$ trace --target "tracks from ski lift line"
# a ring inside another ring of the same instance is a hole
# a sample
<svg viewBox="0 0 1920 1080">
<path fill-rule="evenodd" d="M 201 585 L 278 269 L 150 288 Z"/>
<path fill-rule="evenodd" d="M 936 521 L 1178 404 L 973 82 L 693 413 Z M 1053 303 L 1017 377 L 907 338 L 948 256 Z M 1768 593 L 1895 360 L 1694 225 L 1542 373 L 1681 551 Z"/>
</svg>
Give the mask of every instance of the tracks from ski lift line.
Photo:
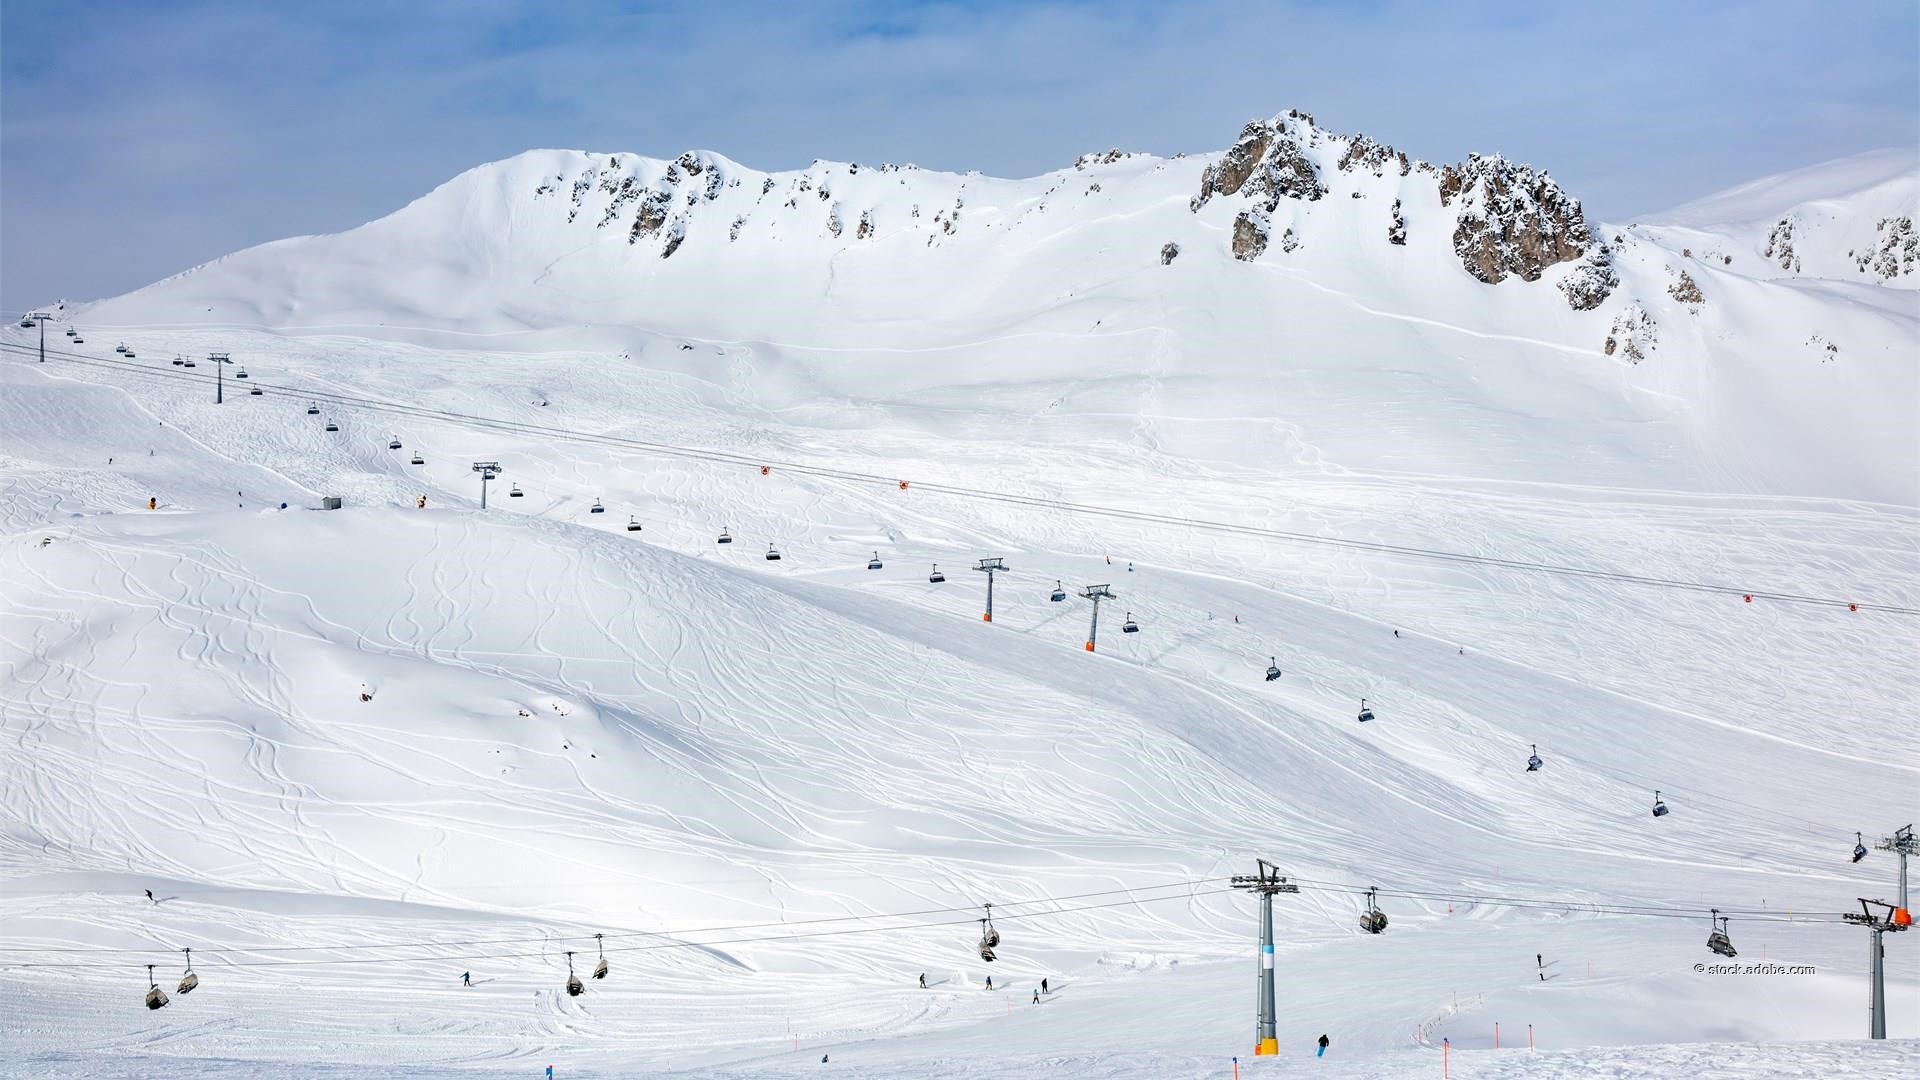
<svg viewBox="0 0 1920 1080">
<path fill-rule="evenodd" d="M 1756 600 L 1899 616 L 1920 616 L 1920 607 L 1636 574 L 1626 572 L 1307 533 L 1005 492 L 791 461 L 783 461 L 706 448 L 690 447 L 437 409 L 329 391 L 271 383 L 254 376 L 250 386 L 324 402 L 340 407 L 564 442 L 581 443 L 722 465 L 767 469 L 844 482 L 899 487 L 968 499 L 1146 524 L 1170 526 L 1286 543 L 1335 548 L 1403 558 L 1643 587 L 1740 597 L 1749 603 Z M 209 381 L 207 374 L 48 349 L 45 356 L 63 362 L 174 380 Z M 0 350 L 24 357 L 39 357 L 38 347 L 0 341 Z"/>
<path fill-rule="evenodd" d="M 605 934 L 553 935 L 459 941 L 418 941 L 321 946 L 247 947 L 193 946 L 203 957 L 236 954 L 248 956 L 272 952 L 342 952 L 360 949 L 412 949 L 413 955 L 310 959 L 222 960 L 220 968 L 340 967 L 447 960 L 550 960 L 569 942 L 582 947 L 602 941 L 635 937 L 678 938 L 758 927 L 852 921 L 862 923 L 911 917 L 915 912 L 836 917 L 783 924 L 754 924 L 679 931 L 667 930 Z M 1305 878 L 1287 878 L 1303 892 L 1410 900 L 1419 903 L 1552 911 L 1601 917 L 1699 919 L 1702 909 L 1531 897 L 1492 896 L 1416 889 L 1399 889 Z M 935 913 L 969 912 L 965 918 L 716 939 L 662 941 L 604 947 L 607 953 L 635 953 L 744 944 L 774 944 L 854 935 L 976 926 L 980 921 L 973 906 L 929 910 Z M 1020 921 L 1239 892 L 1232 886 L 1196 889 L 1197 885 L 1217 885 L 1225 878 L 1208 878 L 1144 888 L 1077 895 L 1088 896 L 1184 888 L 1188 891 L 1034 911 L 994 914 L 995 921 Z M 1788 912 L 1759 909 L 1714 908 L 1720 915 L 1750 922 L 1797 924 L 1840 924 L 1846 912 Z M 45 955 L 60 953 L 82 957 L 173 955 L 180 946 L 148 949 L 23 947 L 0 950 Z M 0 962 L 1 969 L 122 970 L 132 961 L 84 960 Z M 452 957 L 417 950 L 458 950 L 472 944 L 536 944 L 544 947 L 537 951 L 458 953 Z M 1007 906 L 1023 906 L 1057 901 L 1035 900 Z"/>
</svg>

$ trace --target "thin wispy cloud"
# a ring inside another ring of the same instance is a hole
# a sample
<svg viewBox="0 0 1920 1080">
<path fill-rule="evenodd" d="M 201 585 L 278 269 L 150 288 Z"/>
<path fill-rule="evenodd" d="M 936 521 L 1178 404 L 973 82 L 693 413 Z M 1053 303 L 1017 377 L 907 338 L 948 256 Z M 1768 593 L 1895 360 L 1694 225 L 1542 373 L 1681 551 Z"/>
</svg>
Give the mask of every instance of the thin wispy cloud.
<svg viewBox="0 0 1920 1080">
<path fill-rule="evenodd" d="M 1433 160 L 1492 150 L 1548 167 L 1602 219 L 1620 220 L 1754 177 L 1876 147 L 1916 145 L 1919 20 L 1911 3 L 1567 6 L 1287 3 L 1099 3 L 543 4 L 526 2 L 272 5 L 213 2 L 146 4 L 8 1 L 0 19 L 0 307 L 117 293 L 225 252 L 281 236 L 349 227 L 391 210 L 469 166 L 542 145 L 669 156 L 699 146 L 762 168 L 796 168 L 817 157 L 1025 175 L 1062 166 L 1082 151 L 1114 145 L 1163 153 L 1221 149 L 1246 119 L 1298 106 L 1338 130 L 1363 131 Z"/>
</svg>

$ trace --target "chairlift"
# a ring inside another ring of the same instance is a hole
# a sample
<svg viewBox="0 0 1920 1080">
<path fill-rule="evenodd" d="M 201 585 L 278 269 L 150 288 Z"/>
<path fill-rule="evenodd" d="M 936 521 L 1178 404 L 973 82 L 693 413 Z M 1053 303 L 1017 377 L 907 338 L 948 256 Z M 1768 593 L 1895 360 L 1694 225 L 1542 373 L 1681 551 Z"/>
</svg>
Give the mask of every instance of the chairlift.
<svg viewBox="0 0 1920 1080">
<path fill-rule="evenodd" d="M 178 986 L 178 992 L 183 995 L 189 993 L 198 986 L 199 982 L 198 978 L 191 967 L 190 947 L 183 950 L 186 956 L 186 969 Z"/>
<path fill-rule="evenodd" d="M 171 362 L 173 366 L 184 366 L 184 359 L 180 357 L 176 357 Z"/>
<path fill-rule="evenodd" d="M 247 379 L 250 377 L 243 367 L 236 372 L 235 379 Z"/>
<path fill-rule="evenodd" d="M 325 426 L 325 431 L 330 432 L 336 432 L 339 430 L 337 424 L 329 419 Z"/>
<path fill-rule="evenodd" d="M 395 436 L 390 440 L 389 447 L 390 450 L 397 450 L 402 448 L 402 442 Z"/>
<path fill-rule="evenodd" d="M 1669 812 L 1667 807 L 1660 797 L 1660 792 L 1656 789 L 1655 797 L 1652 809 L 1652 816 L 1657 817 L 1666 816 Z"/>
<path fill-rule="evenodd" d="M 124 353 L 125 358 L 136 358 L 137 354 L 133 349 L 127 349 Z"/>
<path fill-rule="evenodd" d="M 630 514 L 630 520 L 626 527 L 626 531 L 633 532 L 642 531 L 642 526 L 637 522 L 637 518 Z"/>
<path fill-rule="evenodd" d="M 70 326 L 66 328 L 65 333 L 68 338 L 74 338 L 77 333 L 76 329 Z"/>
<path fill-rule="evenodd" d="M 1713 928 L 1707 941 L 1707 947 L 1713 952 L 1724 957 L 1733 958 L 1737 956 L 1737 952 L 1730 940 L 1726 928 L 1729 919 L 1718 916 L 1718 909 L 1711 909 L 1712 924 Z"/>
<path fill-rule="evenodd" d="M 249 396 L 263 396 L 263 391 L 257 387 L 249 389 Z"/>
<path fill-rule="evenodd" d="M 603 933 L 595 933 L 596 941 L 599 952 L 599 959 L 592 976 L 596 979 L 605 979 L 609 972 L 609 966 L 604 954 Z"/>
<path fill-rule="evenodd" d="M 78 344 L 84 343 L 84 337 L 77 334 L 74 334 L 71 339 L 73 343 Z"/>
<path fill-rule="evenodd" d="M 573 967 L 573 960 L 574 952 L 567 952 L 569 972 L 565 987 L 568 996 L 578 996 L 584 991 L 584 986 L 575 973 Z"/>
<path fill-rule="evenodd" d="M 1862 837 L 1860 833 L 1856 831 L 1856 845 L 1852 855 L 1852 862 L 1857 863 L 1863 860 L 1868 854 L 1868 850 L 1864 845 Z"/>
<path fill-rule="evenodd" d="M 306 411 L 307 415 L 318 415 L 320 411 L 317 407 L 317 404 L 311 404 Z"/>
<path fill-rule="evenodd" d="M 31 328 L 35 325 L 33 320 L 29 317 L 22 317 L 20 324 L 20 328 Z"/>
<path fill-rule="evenodd" d="M 780 561 L 782 557 L 773 543 L 769 543 L 769 548 L 765 556 L 766 561 Z"/>
<path fill-rule="evenodd" d="M 1282 676 L 1282 672 L 1277 665 L 1277 657 L 1270 657 L 1270 665 L 1265 674 L 1265 681 L 1270 682 L 1278 680 Z"/>
<path fill-rule="evenodd" d="M 1526 764 L 1526 771 L 1530 772 L 1539 771 L 1543 766 L 1543 762 L 1537 753 L 1537 744 L 1532 744 L 1530 755 Z"/>
<path fill-rule="evenodd" d="M 977 951 L 984 962 L 992 962 L 996 959 L 995 950 L 1001 942 L 1001 935 L 991 922 L 991 903 L 985 904 L 985 916 L 981 919 L 982 933 Z"/>
<path fill-rule="evenodd" d="M 153 974 L 156 965 L 148 964 L 150 987 L 145 995 L 145 1005 L 151 1010 L 157 1010 L 169 1004 L 169 998 L 158 986 Z"/>
<path fill-rule="evenodd" d="M 185 359 L 187 360 L 181 361 L 182 365 L 187 368 L 191 368 L 196 367 L 196 362 L 190 359 Z"/>
<path fill-rule="evenodd" d="M 513 483 L 510 487 L 508 494 L 510 498 L 519 498 L 524 497 L 524 493 L 517 487 L 517 483 Z"/>
<path fill-rule="evenodd" d="M 589 512 L 593 514 L 599 514 L 604 513 L 604 507 L 599 499 L 596 499 Z"/>
<path fill-rule="evenodd" d="M 730 544 L 734 541 L 727 530 L 724 526 L 716 540 L 716 544 Z"/>
<path fill-rule="evenodd" d="M 1123 633 L 1139 633 L 1139 627 L 1136 622 L 1132 619 L 1130 612 L 1127 612 L 1121 629 Z"/>
<path fill-rule="evenodd" d="M 934 564 L 928 579 L 930 583 L 942 583 L 946 580 L 944 574 L 939 571 L 937 564 Z"/>
<path fill-rule="evenodd" d="M 1363 723 L 1372 721 L 1376 718 L 1364 697 L 1361 702 L 1361 706 L 1357 721 Z"/>
<path fill-rule="evenodd" d="M 867 569 L 872 570 L 877 570 L 882 569 L 883 565 L 876 551 L 867 564 Z"/>
<path fill-rule="evenodd" d="M 1366 933 L 1381 934 L 1388 926 L 1388 919 L 1384 912 L 1380 910 L 1377 904 L 1377 887 L 1370 887 L 1367 894 L 1367 910 L 1360 915 L 1360 926 Z"/>
<path fill-rule="evenodd" d="M 411 465 L 420 466 L 425 464 L 424 458 L 417 450 L 411 457 L 410 461 Z"/>
<path fill-rule="evenodd" d="M 125 354 L 127 351 L 127 346 L 123 343 L 116 344 L 115 353 Z"/>
<path fill-rule="evenodd" d="M 1066 593 L 1061 582 L 1057 580 L 1056 585 L 1050 596 L 1051 602 L 1063 602 L 1066 598 Z"/>
</svg>

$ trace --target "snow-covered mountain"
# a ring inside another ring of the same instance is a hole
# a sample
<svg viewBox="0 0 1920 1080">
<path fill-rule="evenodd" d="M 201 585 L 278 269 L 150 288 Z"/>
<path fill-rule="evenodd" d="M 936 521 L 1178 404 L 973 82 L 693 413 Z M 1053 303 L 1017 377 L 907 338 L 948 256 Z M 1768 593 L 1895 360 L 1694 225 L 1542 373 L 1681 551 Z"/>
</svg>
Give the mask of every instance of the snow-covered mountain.
<svg viewBox="0 0 1920 1080">
<path fill-rule="evenodd" d="M 1358 401 L 1300 398 L 1275 421 L 1357 432 L 1393 400 L 1446 411 L 1486 394 L 1557 403 L 1543 417 L 1564 424 L 1583 461 L 1539 476 L 1613 482 L 1602 462 L 1671 462 L 1662 486 L 1845 495 L 1907 503 L 1920 496 L 1920 444 L 1906 406 L 1916 393 L 1909 214 L 1920 180 L 1899 154 L 1871 156 L 1707 199 L 1659 226 L 1590 226 L 1578 201 L 1543 172 L 1490 155 L 1434 166 L 1364 136 L 1337 135 L 1292 112 L 1249 124 L 1226 152 L 1171 159 L 1109 150 L 1031 180 L 1005 180 L 898 166 L 819 162 L 800 172 L 764 174 L 707 151 L 672 159 L 540 150 L 471 170 L 392 215 L 345 233 L 271 242 L 72 314 L 94 324 L 161 327 L 254 326 L 455 344 L 476 341 L 519 351 L 583 348 L 633 354 L 683 336 L 731 341 L 752 352 L 759 398 L 769 404 L 939 394 L 1018 373 L 1036 392 L 1018 408 L 1045 407 L 1057 380 L 1117 380 L 1154 372 L 1158 392 L 1206 414 L 1222 382 L 1333 371 L 1375 384 Z M 1354 448 L 1353 466 L 1447 471 L 1456 460 L 1482 472 L 1506 450 L 1452 431 L 1444 448 L 1394 443 Z M 1775 216 L 1800 223 L 1795 271 L 1780 271 Z M 1781 430 L 1819 431 L 1814 459 Z M 940 350 L 955 363 L 914 361 L 898 350 Z"/>
<path fill-rule="evenodd" d="M 1913 174 L 1844 162 L 1635 225 L 1598 225 L 1543 171 L 1484 154 L 1431 165 L 1291 112 L 1247 125 L 1222 153 L 1170 159 L 1108 151 L 1024 181 L 844 163 L 768 175 L 722 158 L 538 151 L 479 168 L 366 227 L 254 247 L 119 298 L 61 307 L 42 366 L 33 330 L 0 327 L 0 1070 L 108 1075 L 556 1074 L 1171 1077 L 1290 1075 L 1328 1032 L 1328 1076 L 1432 1076 L 1445 1038 L 1456 1075 L 1704 1075 L 1707 1068 L 1910 1073 L 1915 1046 L 1638 1047 L 1859 1036 L 1865 935 L 1836 916 L 1891 890 L 1887 855 L 1849 862 L 1852 845 L 1913 819 L 1920 769 L 1887 740 L 1917 709 L 1920 505 L 1912 282 L 1837 261 L 1915 191 Z M 1285 1061 L 1252 1060 L 1253 900 L 1221 879 L 1274 859 L 1304 887 L 1276 901 Z M 1730 909 L 1741 958 L 1795 965 L 1791 977 L 1704 973 L 1710 908 Z M 1408 556 L 1411 547 L 1734 587 L 1733 594 Z M 1912 941 L 1888 946 L 1895 1036 L 1920 1035 Z M 188 946 L 202 985 L 148 1013 L 146 963 L 174 987 Z M 1767 262 L 1768 222 L 1793 213 L 1798 271 Z M 1380 886 L 1392 928 L 1363 935 L 1355 920 L 1366 886 Z M 561 986 L 606 946 L 613 972 L 573 998 Z M 974 921 L 990 901 L 1006 941 L 987 965 Z M 989 623 L 974 559 L 1005 557 Z M 1091 653 L 1085 584 L 1112 585 Z M 201 355 L 235 359 L 217 403 Z M 504 466 L 481 511 L 475 461 Z M 1070 513 L 1047 499 L 1171 517 Z"/>
</svg>

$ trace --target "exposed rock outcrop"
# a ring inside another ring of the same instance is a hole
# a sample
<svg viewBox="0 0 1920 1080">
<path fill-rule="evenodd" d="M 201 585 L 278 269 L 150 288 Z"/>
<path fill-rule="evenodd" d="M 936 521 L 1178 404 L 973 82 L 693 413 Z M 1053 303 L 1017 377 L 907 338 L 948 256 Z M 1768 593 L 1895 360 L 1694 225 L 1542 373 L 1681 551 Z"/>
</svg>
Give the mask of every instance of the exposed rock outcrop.
<svg viewBox="0 0 1920 1080">
<path fill-rule="evenodd" d="M 1603 347 L 1605 355 L 1611 356 L 1617 353 L 1636 365 L 1652 351 L 1657 341 L 1657 325 L 1638 302 L 1631 304 L 1614 318 Z"/>
<path fill-rule="evenodd" d="M 1862 253 L 1851 253 L 1859 270 L 1889 281 L 1914 271 L 1920 264 L 1920 233 L 1916 233 L 1911 216 L 1902 215 L 1880 219 L 1876 225 L 1877 239 L 1873 247 Z"/>
<path fill-rule="evenodd" d="M 1160 260 L 1163 265 L 1169 265 L 1180 253 L 1180 249 L 1177 243 L 1168 242 L 1160 249 Z"/>
<path fill-rule="evenodd" d="M 1694 310 L 1705 303 L 1705 298 L 1695 280 L 1684 270 L 1674 270 L 1670 267 L 1669 272 L 1675 275 L 1667 293 L 1676 300 Z"/>
<path fill-rule="evenodd" d="M 1599 307 L 1619 285 L 1619 279 L 1613 264 L 1612 249 L 1605 244 L 1594 243 L 1575 267 L 1558 281 L 1557 286 L 1566 297 L 1570 307 L 1576 311 L 1587 311 Z"/>
<path fill-rule="evenodd" d="M 1243 211 L 1235 218 L 1231 249 L 1234 258 L 1243 261 L 1251 261 L 1264 252 L 1268 242 L 1269 218 L 1264 211 L 1256 208 Z"/>
<path fill-rule="evenodd" d="M 1401 176 L 1409 176 L 1412 166 L 1406 154 L 1364 135 L 1354 135 L 1336 166 L 1342 172 L 1351 172 L 1357 169 L 1371 173 L 1375 177 L 1383 177 L 1390 168 Z"/>
<path fill-rule="evenodd" d="M 1397 198 L 1392 205 L 1390 221 L 1387 236 L 1389 243 L 1400 246 L 1404 246 L 1407 238 L 1406 229 L 1406 222 L 1402 209 L 1401 201 Z"/>
<path fill-rule="evenodd" d="M 1790 217 L 1781 219 L 1770 232 L 1763 254 L 1766 258 L 1773 260 L 1783 269 L 1796 272 L 1800 269 L 1800 260 L 1794 249 L 1793 242 L 1794 221 Z"/>
<path fill-rule="evenodd" d="M 1546 173 L 1498 157 L 1474 154 L 1465 163 L 1444 167 L 1439 175 L 1442 206 L 1459 206 L 1453 246 L 1467 271 L 1482 282 L 1495 283 L 1513 275 L 1527 281 L 1538 280 L 1546 267 L 1580 258 L 1594 241 L 1579 202 L 1561 189 Z"/>
<path fill-rule="evenodd" d="M 1270 121 L 1250 121 L 1221 161 L 1208 166 L 1202 173 L 1201 191 L 1189 205 L 1195 212 L 1216 195 L 1230 196 L 1244 192 L 1271 213 L 1282 197 L 1315 202 L 1327 193 L 1316 166 L 1304 149 L 1316 135 L 1310 117 L 1295 110 Z"/>
</svg>

